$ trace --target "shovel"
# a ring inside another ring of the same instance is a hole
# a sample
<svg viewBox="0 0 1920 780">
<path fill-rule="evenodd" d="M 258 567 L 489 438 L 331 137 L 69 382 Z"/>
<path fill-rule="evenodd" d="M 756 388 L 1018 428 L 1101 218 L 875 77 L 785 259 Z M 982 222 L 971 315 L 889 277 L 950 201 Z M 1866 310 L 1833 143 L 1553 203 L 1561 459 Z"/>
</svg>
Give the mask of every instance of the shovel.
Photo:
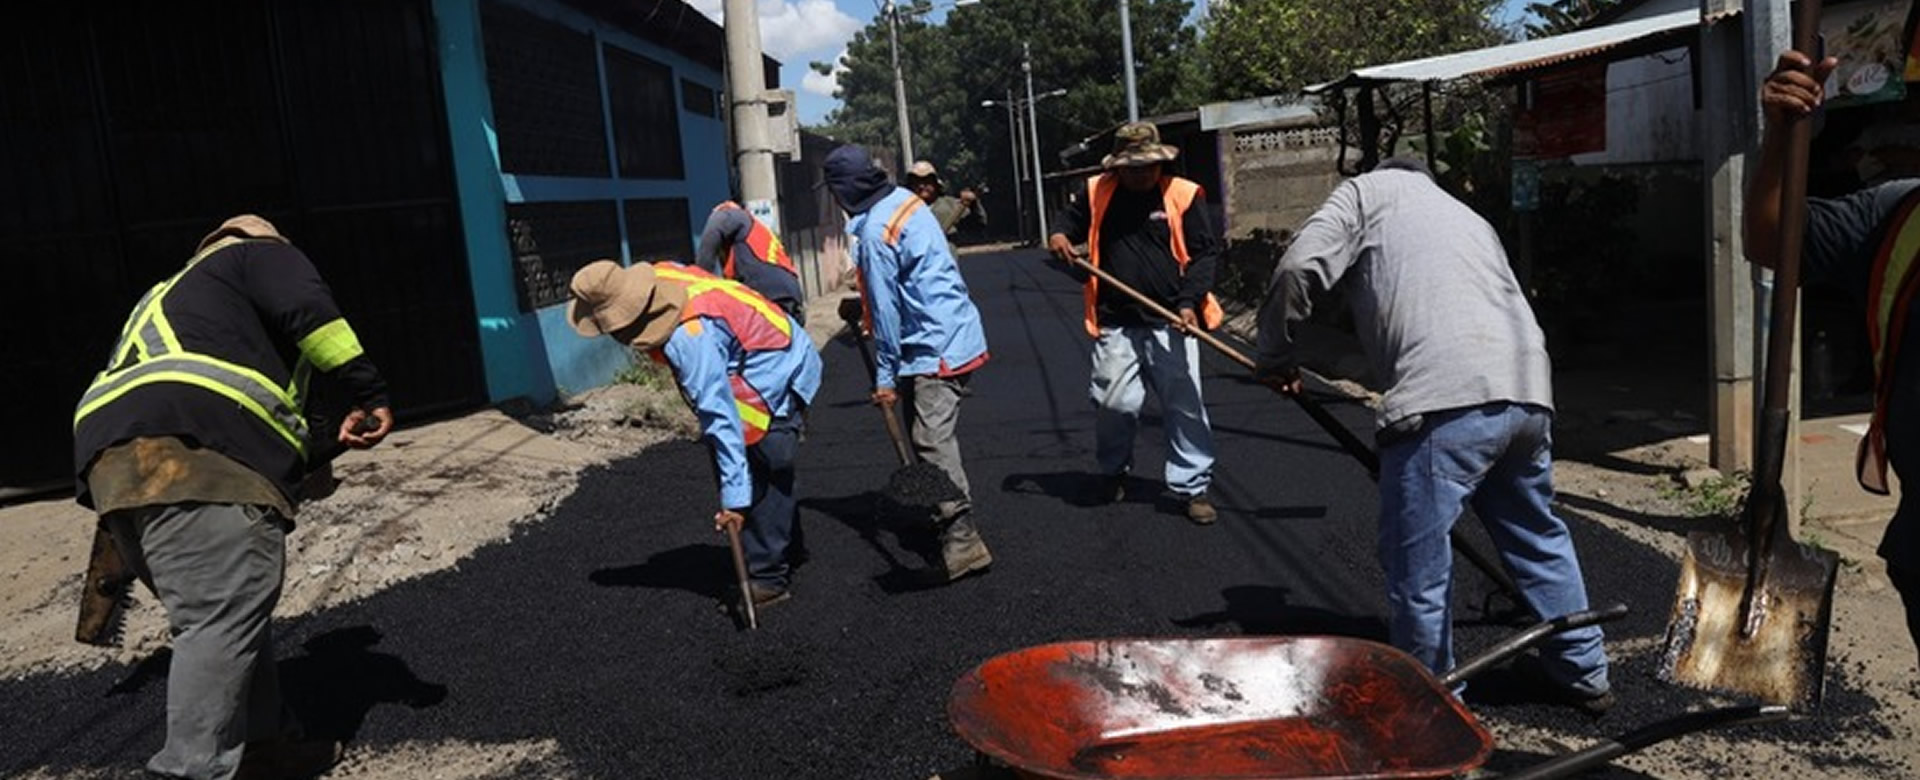
<svg viewBox="0 0 1920 780">
<path fill-rule="evenodd" d="M 933 508 L 944 502 L 961 500 L 966 496 L 940 466 L 917 459 L 909 446 L 900 417 L 892 402 L 880 405 L 887 431 L 901 465 L 890 477 L 882 495 L 884 500 L 902 508 Z M 843 304 L 838 312 L 853 333 L 869 376 L 875 373 L 875 362 L 869 340 L 861 335 L 861 308 Z"/>
<path fill-rule="evenodd" d="M 757 630 L 757 617 L 745 562 L 739 527 L 729 522 L 725 527 L 729 540 L 733 565 L 749 630 Z"/>
<path fill-rule="evenodd" d="M 1377 454 L 1314 400 L 1302 394 L 1288 395 L 1319 425 L 1366 468 L 1372 478 L 1378 479 L 1379 463 Z M 1463 538 L 1459 528 L 1450 529 L 1451 546 L 1480 571 L 1514 604 L 1525 608 L 1518 586 L 1504 569 Z M 1177 326 L 1183 323 L 1179 316 L 1075 254 L 1071 259 L 1076 266 L 1094 275 L 1106 284 L 1132 298 L 1158 316 Z M 1251 371 L 1257 366 L 1250 358 L 1204 330 L 1192 329 L 1189 334 Z"/>
<path fill-rule="evenodd" d="M 1802 711 L 1814 709 L 1821 700 L 1838 557 L 1835 553 L 1794 542 L 1781 478 L 1789 423 L 1789 382 L 1803 234 L 1810 126 L 1804 117 L 1790 120 L 1781 196 L 1778 257 L 1773 284 L 1762 417 L 1757 435 L 1754 478 L 1739 525 L 1722 530 L 1690 533 L 1666 638 L 1660 678 L 1692 687 L 1751 696 Z M 1795 21 L 1794 48 L 1812 52 L 1820 10 L 1819 0 L 1801 0 Z"/>
</svg>

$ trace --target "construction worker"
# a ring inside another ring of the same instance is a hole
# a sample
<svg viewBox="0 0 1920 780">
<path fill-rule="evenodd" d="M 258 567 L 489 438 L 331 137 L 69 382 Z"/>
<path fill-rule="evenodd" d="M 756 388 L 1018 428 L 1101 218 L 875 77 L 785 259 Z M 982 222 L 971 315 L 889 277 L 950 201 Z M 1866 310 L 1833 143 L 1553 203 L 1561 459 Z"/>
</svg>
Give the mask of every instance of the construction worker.
<svg viewBox="0 0 1920 780">
<path fill-rule="evenodd" d="M 977 197 L 971 189 L 963 189 L 958 197 L 945 195 L 945 185 L 934 165 L 928 160 L 914 162 L 905 178 L 905 185 L 928 206 L 937 220 L 943 233 L 950 237 L 956 233 L 958 224 L 972 214 L 977 202 Z"/>
<path fill-rule="evenodd" d="M 1218 515 L 1208 495 L 1215 449 L 1200 384 L 1199 342 L 1188 334 L 1196 328 L 1217 328 L 1223 315 L 1211 292 L 1221 247 L 1197 183 L 1163 172 L 1163 164 L 1177 158 L 1178 148 L 1161 144 L 1155 124 L 1132 121 L 1116 131 L 1114 151 L 1102 160 L 1104 172 L 1088 179 L 1084 194 L 1071 201 L 1057 223 L 1061 228 L 1049 238 L 1049 248 L 1084 285 L 1084 329 L 1094 340 L 1090 396 L 1097 411 L 1096 454 L 1099 473 L 1088 503 L 1104 504 L 1124 499 L 1140 411 L 1149 387 L 1160 398 L 1167 441 L 1165 484 L 1184 501 L 1186 517 L 1198 525 L 1212 524 Z M 1075 268 L 1068 260 L 1079 242 L 1086 243 L 1090 263 L 1181 317 L 1181 323 L 1171 325 L 1121 291 L 1100 288 L 1098 279 Z"/>
<path fill-rule="evenodd" d="M 1589 601 L 1569 526 L 1552 511 L 1552 370 L 1543 335 L 1493 227 L 1441 187 L 1419 160 L 1393 157 L 1372 171 L 1343 182 L 1300 229 L 1275 271 L 1260 317 L 1258 379 L 1294 396 L 1304 390 L 1290 323 L 1310 317 L 1314 296 L 1325 294 L 1344 278 L 1361 343 L 1386 386 L 1377 412 L 1380 476 L 1378 555 L 1386 574 L 1390 641 L 1440 676 L 1453 670 L 1451 530 L 1470 504 L 1481 518 L 1529 610 L 1552 618 L 1588 609 Z M 1561 702 L 1595 714 L 1613 704 L 1601 628 L 1590 626 L 1557 634 L 1540 646 L 1541 690 Z"/>
<path fill-rule="evenodd" d="M 1861 302 L 1866 311 L 1867 337 L 1873 351 L 1875 404 L 1856 454 L 1856 479 L 1864 490 L 1885 496 L 1899 483 L 1903 492 L 1875 552 L 1886 562 L 1886 575 L 1903 602 L 1909 638 L 1920 648 L 1920 509 L 1908 505 L 1906 487 L 1920 481 L 1920 409 L 1913 401 L 1920 392 L 1920 360 L 1902 354 L 1920 339 L 1920 319 L 1910 316 L 1914 287 L 1920 284 L 1920 178 L 1894 178 L 1833 198 L 1808 198 L 1806 204 L 1801 273 L 1802 284 L 1838 290 Z M 1765 118 L 1760 153 L 1744 202 L 1745 253 L 1749 261 L 1772 269 L 1778 264 L 1782 193 L 1789 150 L 1787 127 L 1793 120 L 1810 121 L 1824 99 L 1824 86 L 1840 61 L 1833 57 L 1815 58 L 1790 49 L 1779 55 L 1775 68 L 1763 83 L 1759 97 Z M 1889 467 L 1898 480 L 1889 480 Z"/>
<path fill-rule="evenodd" d="M 80 400 L 74 419 L 77 501 L 97 512 L 111 545 L 167 610 L 173 653 L 168 675 L 166 742 L 146 768 L 161 776 L 195 778 L 310 776 L 339 760 L 338 742 L 305 740 L 282 706 L 272 653 L 272 612 L 281 592 L 286 542 L 313 452 L 329 446 L 372 447 L 394 426 L 384 383 L 311 262 L 262 217 L 246 215 L 229 219 L 204 238 L 182 270 L 153 287 L 134 309 L 107 364 Z M 351 394 L 352 407 L 334 431 L 310 431 L 302 413 L 306 378 L 322 371 Z"/>
<path fill-rule="evenodd" d="M 789 599 L 792 568 L 790 546 L 798 532 L 794 464 L 805 409 L 819 388 L 822 365 L 800 321 L 740 282 L 718 278 L 697 268 L 670 263 L 640 263 L 624 268 L 612 260 L 599 260 L 580 269 L 571 279 L 568 317 L 582 337 L 607 336 L 670 367 L 710 446 L 719 483 L 719 509 L 714 518 L 716 530 L 739 529 L 750 580 L 746 595 L 759 608 Z"/>
<path fill-rule="evenodd" d="M 973 375 L 989 358 L 982 323 L 940 225 L 921 198 L 891 183 L 862 147 L 848 145 L 833 150 L 824 161 L 825 185 L 849 216 L 847 231 L 857 240 L 854 261 L 876 355 L 873 402 L 887 409 L 903 399 L 909 409 L 910 440 L 918 457 L 939 467 L 962 493 L 962 499 L 940 503 L 935 518 L 939 532 L 937 559 L 917 575 L 922 584 L 939 585 L 985 570 L 993 561 L 972 517 L 969 485 L 956 437 L 959 409 Z"/>
<path fill-rule="evenodd" d="M 742 282 L 805 324 L 804 296 L 797 271 L 778 236 L 762 222 L 741 206 L 730 200 L 721 203 L 712 210 L 700 236 L 695 265 L 717 276 Z"/>
</svg>

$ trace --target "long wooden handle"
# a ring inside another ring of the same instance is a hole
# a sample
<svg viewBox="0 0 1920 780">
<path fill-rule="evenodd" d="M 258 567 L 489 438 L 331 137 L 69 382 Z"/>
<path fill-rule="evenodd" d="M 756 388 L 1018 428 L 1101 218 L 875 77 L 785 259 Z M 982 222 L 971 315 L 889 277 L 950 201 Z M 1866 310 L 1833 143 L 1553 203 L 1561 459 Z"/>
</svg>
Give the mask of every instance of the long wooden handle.
<svg viewBox="0 0 1920 780">
<path fill-rule="evenodd" d="M 1303 394 L 1288 394 L 1317 424 L 1331 436 L 1376 479 L 1380 470 L 1377 454 L 1328 412 L 1322 405 Z M 1178 325 L 1184 322 L 1178 315 L 1078 256 L 1069 256 L 1073 263 L 1136 301 L 1170 323 Z M 1193 327 L 1188 333 L 1250 371 L 1257 367 L 1255 361 L 1210 333 Z"/>
<path fill-rule="evenodd" d="M 1378 480 L 1380 469 L 1378 455 L 1321 405 L 1302 393 L 1284 394 L 1294 401 L 1325 431 L 1365 468 L 1373 479 Z M 1491 560 L 1465 539 L 1457 524 L 1450 532 L 1453 548 L 1485 575 L 1517 605 L 1527 605 L 1517 584 L 1503 567 Z M 1175 325 L 1184 323 L 1179 316 L 1077 255 L 1068 255 L 1073 263 Z M 1197 328 L 1185 328 L 1186 332 L 1251 371 L 1256 368 L 1256 363 L 1245 355 L 1211 334 Z"/>
<path fill-rule="evenodd" d="M 757 616 L 749 581 L 739 529 L 737 525 L 729 523 L 725 526 L 730 545 L 731 555 L 749 629 L 757 631 Z"/>
<path fill-rule="evenodd" d="M 894 403 L 889 402 L 878 405 L 883 415 L 888 433 L 902 466 L 911 466 L 914 462 L 914 456 L 907 442 L 899 416 L 895 409 Z"/>
</svg>

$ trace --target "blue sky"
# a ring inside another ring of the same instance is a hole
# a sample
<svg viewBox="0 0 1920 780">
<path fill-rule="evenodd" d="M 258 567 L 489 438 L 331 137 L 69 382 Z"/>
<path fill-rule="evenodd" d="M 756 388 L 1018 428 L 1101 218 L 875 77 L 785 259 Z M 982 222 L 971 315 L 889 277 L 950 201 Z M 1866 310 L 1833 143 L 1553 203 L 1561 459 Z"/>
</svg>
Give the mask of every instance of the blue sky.
<svg viewBox="0 0 1920 780">
<path fill-rule="evenodd" d="M 818 124 L 839 103 L 831 97 L 834 86 L 831 78 L 812 73 L 807 64 L 814 61 L 831 61 L 842 53 L 848 40 L 878 14 L 881 0 L 757 0 L 761 35 L 765 52 L 782 61 L 782 86 L 796 92 L 801 120 L 808 124 Z M 1503 24 L 1513 23 L 1523 16 L 1527 0 L 1505 0 L 1499 20 Z M 723 0 L 686 0 L 693 6 L 716 20 L 720 18 Z M 932 17 L 936 20 L 942 19 L 951 0 L 935 0 L 939 8 Z M 1206 0 L 1195 0 L 1195 20 Z M 988 12 L 984 7 L 960 10 L 964 13 Z M 1025 0 L 1029 2 L 1047 2 L 1051 0 Z"/>
</svg>

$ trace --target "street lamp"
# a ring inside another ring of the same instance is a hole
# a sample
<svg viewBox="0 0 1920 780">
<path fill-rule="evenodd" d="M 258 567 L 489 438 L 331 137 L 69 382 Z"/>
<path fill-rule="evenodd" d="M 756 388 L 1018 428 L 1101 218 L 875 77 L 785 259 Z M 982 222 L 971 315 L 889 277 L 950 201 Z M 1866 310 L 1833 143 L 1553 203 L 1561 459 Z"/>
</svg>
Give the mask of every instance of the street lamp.
<svg viewBox="0 0 1920 780">
<path fill-rule="evenodd" d="M 1122 32 L 1122 52 L 1124 64 L 1125 90 L 1129 122 L 1137 122 L 1140 118 L 1138 105 L 1129 8 L 1129 0 L 1119 0 L 1119 16 Z"/>
<path fill-rule="evenodd" d="M 1025 78 L 1028 110 L 1029 134 L 1032 157 L 1034 188 L 1036 210 L 1039 226 L 1039 244 L 1045 246 L 1048 234 L 1046 208 L 1042 178 L 1042 170 L 1037 129 L 1036 97 L 1033 90 L 1030 48 L 1029 43 L 1023 42 L 1023 52 L 1022 71 Z M 1064 89 L 1056 89 L 1043 95 L 1043 97 L 1052 97 L 1066 94 Z"/>
<path fill-rule="evenodd" d="M 888 17 L 891 59 L 893 74 L 901 157 L 900 171 L 904 173 L 911 165 L 915 157 L 912 146 L 910 123 L 905 92 L 903 73 L 900 65 L 898 35 L 899 6 L 892 0 L 885 0 L 882 12 Z M 979 4 L 982 0 L 953 0 L 950 5 L 953 9 Z M 931 11 L 934 6 L 929 6 L 927 10 Z"/>
<path fill-rule="evenodd" d="M 1021 172 L 1024 166 L 1024 156 L 1020 141 L 1020 127 L 1016 112 L 1018 104 L 1010 87 L 1005 101 L 987 100 L 981 102 L 981 107 L 1005 106 L 1009 126 L 1010 160 L 1013 166 L 1012 179 L 1012 187 L 1016 200 L 1016 212 L 1015 216 L 1016 234 L 1023 232 L 1025 211 Z"/>
</svg>

